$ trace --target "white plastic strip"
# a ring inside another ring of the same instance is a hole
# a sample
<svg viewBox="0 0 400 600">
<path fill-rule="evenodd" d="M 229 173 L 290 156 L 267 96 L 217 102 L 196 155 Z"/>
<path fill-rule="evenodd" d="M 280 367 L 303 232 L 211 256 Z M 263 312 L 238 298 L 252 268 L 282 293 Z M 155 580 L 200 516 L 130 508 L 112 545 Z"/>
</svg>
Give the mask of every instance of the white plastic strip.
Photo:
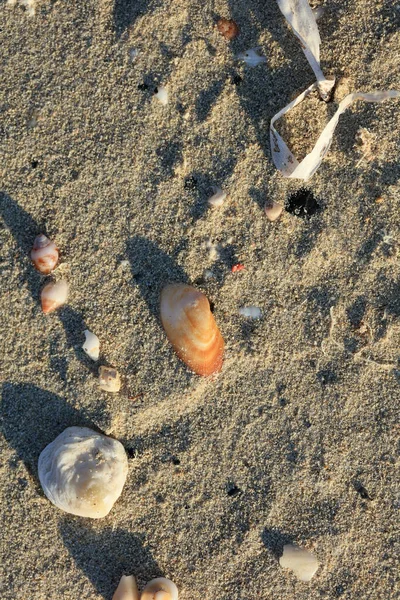
<svg viewBox="0 0 400 600">
<path fill-rule="evenodd" d="M 326 101 L 329 99 L 330 93 L 335 83 L 335 79 L 326 79 L 320 67 L 320 44 L 321 42 L 315 15 L 309 5 L 308 0 L 277 0 L 279 8 L 290 25 L 295 35 L 299 39 L 304 53 L 316 77 L 321 98 Z"/>
<path fill-rule="evenodd" d="M 368 93 L 358 92 L 350 94 L 341 101 L 336 112 L 324 129 L 318 139 L 312 151 L 299 163 L 287 146 L 283 139 L 275 129 L 274 124 L 278 119 L 300 103 L 312 92 L 318 89 L 318 83 L 314 83 L 293 101 L 281 110 L 272 118 L 270 126 L 270 138 L 272 157 L 275 165 L 284 177 L 301 179 L 305 181 L 311 178 L 318 168 L 328 151 L 332 141 L 333 135 L 340 117 L 347 109 L 351 104 L 357 100 L 363 100 L 367 102 L 381 102 L 388 98 L 400 98 L 400 91 L 393 90 Z"/>
</svg>

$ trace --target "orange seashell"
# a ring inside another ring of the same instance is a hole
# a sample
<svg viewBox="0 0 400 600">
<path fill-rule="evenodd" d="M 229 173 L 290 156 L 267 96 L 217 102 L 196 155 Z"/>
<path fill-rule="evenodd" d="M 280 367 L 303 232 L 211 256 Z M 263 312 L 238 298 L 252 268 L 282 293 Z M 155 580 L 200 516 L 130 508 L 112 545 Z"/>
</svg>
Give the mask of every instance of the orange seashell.
<svg viewBox="0 0 400 600">
<path fill-rule="evenodd" d="M 53 242 L 43 234 L 41 234 L 35 238 L 31 254 L 31 259 L 36 269 L 43 274 L 49 274 L 55 267 L 58 261 L 59 252 L 54 242 Z"/>
<path fill-rule="evenodd" d="M 225 39 L 229 40 L 233 40 L 239 35 L 240 31 L 238 26 L 235 21 L 230 19 L 220 18 L 217 23 L 217 29 Z"/>
<path fill-rule="evenodd" d="M 209 301 L 203 293 L 191 286 L 183 284 L 169 284 L 161 291 L 161 303 L 160 310 L 162 323 L 168 338 L 180 359 L 187 364 L 189 368 L 198 374 L 208 376 L 221 370 L 223 362 L 224 342 L 210 309 Z"/>
<path fill-rule="evenodd" d="M 45 285 L 41 293 L 41 303 L 42 309 L 45 314 L 49 313 L 55 310 L 66 302 L 68 296 L 69 288 L 68 284 L 65 280 L 61 280 L 57 282 L 51 282 Z"/>
</svg>

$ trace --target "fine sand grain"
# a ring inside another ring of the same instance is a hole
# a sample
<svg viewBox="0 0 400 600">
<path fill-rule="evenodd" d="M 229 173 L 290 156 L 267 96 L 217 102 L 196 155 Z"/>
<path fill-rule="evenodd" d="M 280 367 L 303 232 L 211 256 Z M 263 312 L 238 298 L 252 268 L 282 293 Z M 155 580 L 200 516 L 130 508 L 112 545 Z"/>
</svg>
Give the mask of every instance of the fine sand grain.
<svg viewBox="0 0 400 600">
<path fill-rule="evenodd" d="M 308 185 L 321 207 L 309 221 L 286 212 L 273 224 L 262 211 L 266 201 L 284 202 L 302 183 L 281 178 L 272 164 L 269 145 L 269 119 L 314 80 L 310 67 L 274 0 L 41 0 L 9 3 L 0 1 L 0 70 L 1 354 L 0 591 L 1 600 L 110 600 L 122 573 L 137 575 L 140 587 L 153 576 L 167 576 L 177 583 L 181 600 L 391 600 L 399 597 L 399 523 L 400 275 L 399 157 L 400 101 L 376 105 L 357 103 L 341 118 L 329 155 Z M 311 97 L 278 126 L 298 156 L 307 153 L 339 101 L 351 90 L 400 89 L 400 4 L 395 0 L 326 0 L 327 11 L 320 21 L 322 68 L 339 79 L 332 105 Z M 92 426 L 123 442 L 129 457 L 129 475 L 122 495 L 107 517 L 96 522 L 62 513 L 46 499 L 37 478 L 37 459 L 44 446 L 70 425 Z M 170 281 L 193 282 L 214 302 L 214 315 L 227 344 L 223 371 L 210 381 L 191 374 L 170 348 L 159 319 L 158 305 L 161 286 Z M 28 256 L 34 237 L 44 231 L 60 248 L 60 264 L 54 276 L 67 279 L 72 289 L 67 307 L 43 316 L 38 298 L 45 279 L 34 270 Z M 114 365 L 122 375 L 123 389 L 114 395 L 98 390 L 95 365 L 82 350 L 85 328 L 101 339 L 101 364 Z M 310 583 L 299 582 L 277 562 L 286 542 L 312 549 L 321 566 Z M 259 45 L 268 62 L 251 70 L 233 59 L 236 54 Z M 220 16 L 237 20 L 241 33 L 232 43 L 224 39 L 214 25 Z M 208 207 L 213 185 L 229 194 L 221 208 Z M 264 316 L 251 321 L 238 313 L 241 306 L 258 306 Z M 156 86 L 167 86 L 170 101 L 165 107 L 153 96 Z M 359 129 L 366 128 L 371 144 L 361 145 Z M 237 262 L 246 268 L 231 272 Z M 215 276 L 202 278 L 206 268 Z"/>
</svg>

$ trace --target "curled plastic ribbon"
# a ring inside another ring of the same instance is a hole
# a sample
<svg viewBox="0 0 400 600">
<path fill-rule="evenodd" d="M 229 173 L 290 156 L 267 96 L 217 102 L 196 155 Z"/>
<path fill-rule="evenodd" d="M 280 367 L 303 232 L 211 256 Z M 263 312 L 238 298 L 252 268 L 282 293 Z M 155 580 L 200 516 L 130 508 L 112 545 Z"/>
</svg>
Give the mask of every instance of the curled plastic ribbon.
<svg viewBox="0 0 400 600">
<path fill-rule="evenodd" d="M 347 95 L 340 103 L 336 112 L 325 127 L 318 139 L 312 151 L 299 163 L 275 128 L 274 123 L 281 117 L 304 100 L 309 94 L 318 88 L 318 83 L 314 83 L 293 101 L 281 110 L 272 118 L 270 126 L 270 138 L 272 157 L 275 165 L 284 177 L 301 179 L 305 181 L 311 178 L 318 168 L 328 151 L 332 141 L 333 135 L 340 117 L 352 103 L 358 100 L 362 100 L 368 102 L 381 102 L 387 99 L 400 98 L 400 91 L 393 90 L 385 91 L 378 91 L 369 93 L 357 92 Z"/>
</svg>

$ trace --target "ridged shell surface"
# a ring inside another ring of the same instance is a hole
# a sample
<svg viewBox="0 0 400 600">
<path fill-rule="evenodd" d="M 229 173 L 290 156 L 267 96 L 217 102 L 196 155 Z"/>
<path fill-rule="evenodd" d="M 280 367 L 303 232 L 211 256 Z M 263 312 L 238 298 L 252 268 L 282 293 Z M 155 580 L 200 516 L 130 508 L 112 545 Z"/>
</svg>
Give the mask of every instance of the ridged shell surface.
<svg viewBox="0 0 400 600">
<path fill-rule="evenodd" d="M 108 514 L 121 493 L 125 482 L 128 470 L 128 463 L 126 454 L 122 444 L 118 441 L 85 427 L 69 427 L 44 449 L 40 455 L 38 464 L 39 478 L 44 491 L 49 500 L 59 508 L 65 512 L 84 517 L 101 518 Z"/>
<path fill-rule="evenodd" d="M 162 323 L 168 338 L 179 358 L 185 362 L 191 370 L 198 374 L 207 376 L 220 371 L 223 363 L 224 342 L 210 308 L 209 301 L 202 292 L 191 286 L 183 284 L 169 284 L 162 290 L 160 311 Z"/>
</svg>

